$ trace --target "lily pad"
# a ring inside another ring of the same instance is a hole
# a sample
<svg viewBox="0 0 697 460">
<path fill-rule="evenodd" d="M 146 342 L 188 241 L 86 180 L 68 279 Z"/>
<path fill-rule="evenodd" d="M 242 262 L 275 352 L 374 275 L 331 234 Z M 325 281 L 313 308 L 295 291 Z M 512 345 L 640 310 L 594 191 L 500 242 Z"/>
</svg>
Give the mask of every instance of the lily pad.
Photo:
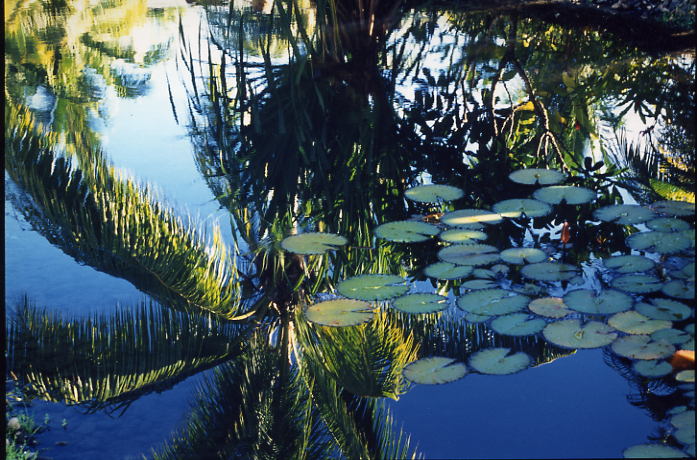
<svg viewBox="0 0 697 460">
<path fill-rule="evenodd" d="M 498 214 L 488 210 L 478 209 L 464 209 L 462 210 L 457 210 L 446 213 L 440 218 L 441 222 L 447 225 L 455 227 L 460 227 L 473 229 L 482 228 L 482 224 L 487 224 L 491 225 L 500 223 L 504 218 Z"/>
<path fill-rule="evenodd" d="M 695 205 L 696 204 L 682 201 L 658 201 L 650 205 L 651 209 L 661 214 L 675 216 L 689 216 L 695 214 Z"/>
<path fill-rule="evenodd" d="M 607 222 L 613 222 L 622 225 L 633 225 L 645 222 L 656 217 L 655 213 L 649 209 L 638 205 L 628 204 L 619 204 L 602 207 L 594 211 L 593 216 L 597 219 Z"/>
<path fill-rule="evenodd" d="M 474 266 L 491 264 L 499 260 L 500 258 L 497 248 L 491 245 L 479 244 L 459 244 L 446 247 L 440 250 L 437 255 L 442 261 L 462 265 Z"/>
<path fill-rule="evenodd" d="M 315 232 L 310 232 L 297 235 L 287 236 L 281 243 L 281 247 L 288 252 L 307 255 L 314 254 L 321 254 L 329 250 L 335 250 L 347 243 L 347 239 L 342 236 L 336 234 Z"/>
<path fill-rule="evenodd" d="M 662 254 L 670 254 L 679 252 L 689 248 L 691 244 L 690 238 L 680 232 L 669 233 L 665 232 L 651 231 L 652 232 L 635 233 L 626 238 L 626 244 L 631 248 L 639 251 L 654 252 Z"/>
<path fill-rule="evenodd" d="M 477 278 L 486 279 L 495 279 L 496 277 L 496 273 L 492 270 L 481 268 L 477 268 L 473 270 L 472 275 Z"/>
<path fill-rule="evenodd" d="M 673 325 L 671 321 L 651 319 L 633 310 L 617 313 L 608 319 L 608 324 L 616 329 L 629 334 L 651 334 L 659 330 L 669 328 Z"/>
<path fill-rule="evenodd" d="M 467 313 L 464 317 L 465 320 L 470 323 L 482 323 L 487 321 L 493 317 L 489 315 L 483 315 L 472 313 Z"/>
<path fill-rule="evenodd" d="M 694 282 L 688 282 L 681 280 L 674 280 L 667 283 L 662 287 L 661 291 L 665 294 L 671 297 L 683 299 L 695 299 L 695 287 Z"/>
<path fill-rule="evenodd" d="M 528 168 L 526 169 L 516 170 L 509 174 L 509 179 L 517 183 L 532 185 L 538 184 L 541 185 L 550 185 L 557 184 L 564 181 L 566 179 L 566 175 L 562 172 L 558 170 L 554 170 L 538 168 Z"/>
<path fill-rule="evenodd" d="M 501 315 L 516 312 L 524 309 L 528 304 L 530 299 L 526 296 L 502 289 L 489 289 L 487 290 L 479 290 L 468 293 L 461 296 L 457 299 L 457 306 L 463 311 L 480 315 Z"/>
<path fill-rule="evenodd" d="M 670 299 L 654 298 L 636 304 L 635 310 L 644 315 L 650 318 L 659 320 L 678 321 L 689 318 L 691 315 L 692 309 L 683 303 Z"/>
<path fill-rule="evenodd" d="M 501 259 L 506 262 L 516 264 L 535 263 L 544 261 L 547 257 L 546 253 L 540 249 L 536 248 L 525 248 L 522 247 L 518 248 L 511 248 L 503 250 L 500 254 Z"/>
<path fill-rule="evenodd" d="M 574 277 L 578 274 L 577 268 L 573 265 L 563 263 L 549 262 L 543 262 L 539 263 L 535 263 L 524 266 L 521 270 L 521 274 L 527 278 L 528 278 L 540 281 L 553 281 L 568 280 Z"/>
<path fill-rule="evenodd" d="M 596 198 L 596 193 L 589 189 L 583 187 L 573 186 L 562 186 L 558 185 L 554 186 L 544 187 L 537 190 L 533 193 L 535 199 L 551 204 L 559 204 L 563 201 L 570 205 L 576 205 L 591 202 Z"/>
<path fill-rule="evenodd" d="M 476 230 L 458 229 L 450 229 L 442 232 L 438 237 L 443 241 L 453 243 L 458 243 L 463 244 L 472 243 L 479 240 L 487 240 L 487 234 L 481 231 Z"/>
<path fill-rule="evenodd" d="M 681 371 L 677 374 L 676 375 L 676 380 L 680 382 L 695 382 L 695 370 L 689 369 L 690 370 L 685 370 Z"/>
<path fill-rule="evenodd" d="M 686 344 L 684 343 L 688 342 L 693 339 L 692 335 L 685 331 L 679 329 L 669 328 L 665 328 L 657 331 L 651 334 L 652 340 L 656 341 L 663 340 L 672 344 L 677 345 Z"/>
<path fill-rule="evenodd" d="M 552 210 L 550 205 L 541 201 L 530 199 L 509 199 L 497 203 L 492 207 L 493 211 L 507 218 L 518 218 L 524 215 L 533 218 L 548 215 Z"/>
<path fill-rule="evenodd" d="M 620 273 L 631 273 L 648 271 L 656 265 L 652 260 L 642 256 L 636 255 L 620 255 L 602 259 L 603 263 L 606 267 L 614 270 Z"/>
<path fill-rule="evenodd" d="M 604 290 L 596 294 L 593 290 L 588 290 L 582 289 L 572 291 L 566 294 L 563 298 L 564 303 L 571 309 L 584 313 L 598 315 L 606 315 L 615 313 L 625 311 L 631 308 L 634 302 L 632 297 L 619 291 L 610 289 Z"/>
<path fill-rule="evenodd" d="M 349 299 L 335 299 L 317 303 L 308 307 L 305 311 L 306 318 L 311 322 L 325 326 L 341 327 L 352 326 L 368 322 L 373 318 L 374 311 L 370 304 L 359 300 Z"/>
<path fill-rule="evenodd" d="M 428 313 L 432 313 L 444 310 L 448 307 L 448 301 L 447 297 L 435 294 L 427 293 L 416 293 L 414 294 L 410 294 L 397 298 L 392 301 L 392 307 L 400 311 L 411 314 Z"/>
<path fill-rule="evenodd" d="M 396 297 L 405 294 L 408 290 L 404 280 L 400 277 L 395 275 L 381 274 L 367 274 L 357 276 L 341 281 L 337 286 L 337 291 L 344 296 L 351 299 L 368 300 L 384 300 Z"/>
<path fill-rule="evenodd" d="M 481 350 L 475 353 L 469 358 L 469 366 L 481 373 L 486 374 L 503 375 L 516 373 L 528 367 L 532 361 L 528 354 L 522 352 L 512 353 L 510 348 L 505 348 L 493 348 Z"/>
<path fill-rule="evenodd" d="M 688 230 L 690 229 L 690 225 L 686 222 L 682 220 L 674 218 L 669 218 L 665 217 L 663 218 L 658 218 L 651 220 L 646 223 L 647 227 L 654 231 L 665 232 L 674 232 Z"/>
<path fill-rule="evenodd" d="M 467 374 L 467 368 L 465 364 L 448 357 L 442 357 L 434 356 L 420 359 L 405 366 L 402 373 L 405 378 L 412 382 L 420 384 L 440 384 L 449 383 L 458 380 Z"/>
<path fill-rule="evenodd" d="M 676 278 L 687 280 L 694 282 L 695 278 L 695 264 L 696 263 L 692 262 L 679 269 L 673 270 L 670 273 L 671 277 Z"/>
<path fill-rule="evenodd" d="M 464 278 L 470 275 L 473 269 L 469 266 L 458 265 L 447 262 L 438 262 L 429 265 L 424 268 L 424 274 L 429 277 L 444 280 L 452 280 Z"/>
<path fill-rule="evenodd" d="M 435 226 L 424 222 L 412 221 L 395 221 L 382 224 L 374 229 L 374 232 L 377 237 L 390 241 L 397 242 L 419 242 L 428 240 L 432 236 L 436 235 L 441 231 Z"/>
<path fill-rule="evenodd" d="M 623 275 L 616 278 L 611 282 L 611 286 L 617 289 L 627 292 L 639 294 L 653 292 L 660 290 L 663 284 L 658 278 L 648 275 L 630 274 L 628 275 Z"/>
<path fill-rule="evenodd" d="M 623 454 L 624 458 L 648 458 L 652 459 L 657 458 L 688 458 L 687 454 L 675 448 L 662 444 L 643 444 L 632 446 L 624 450 Z"/>
<path fill-rule="evenodd" d="M 437 184 L 428 184 L 413 187 L 405 191 L 405 197 L 414 201 L 426 203 L 436 203 L 440 201 L 449 201 L 456 200 L 464 196 L 464 192 L 460 189 L 453 186 Z"/>
<path fill-rule="evenodd" d="M 603 347 L 613 342 L 617 337 L 616 331 L 611 327 L 604 323 L 596 321 L 590 321 L 584 324 L 578 319 L 568 319 L 547 324 L 543 330 L 543 334 L 546 340 L 560 347 L 573 349 L 584 348 L 596 348 Z"/>
<path fill-rule="evenodd" d="M 498 284 L 490 280 L 482 279 L 476 279 L 470 280 L 462 283 L 461 287 L 465 289 L 475 290 L 484 289 L 490 289 L 497 288 Z"/>
<path fill-rule="evenodd" d="M 530 319 L 526 313 L 514 313 L 509 315 L 500 316 L 492 321 L 491 328 L 496 332 L 503 335 L 514 336 L 523 336 L 535 334 L 543 329 L 547 323 L 541 318 Z"/>
<path fill-rule="evenodd" d="M 562 297 L 545 297 L 533 300 L 528 306 L 529 310 L 538 315 L 551 318 L 562 318 L 573 312 L 564 304 Z"/>
<path fill-rule="evenodd" d="M 495 273 L 499 273 L 504 274 L 509 273 L 510 269 L 507 265 L 503 264 L 496 264 L 492 266 L 489 269 Z"/>
<path fill-rule="evenodd" d="M 661 377 L 670 374 L 673 370 L 671 365 L 667 361 L 661 360 L 643 360 L 634 362 L 633 369 L 640 375 L 651 378 Z"/>
<path fill-rule="evenodd" d="M 628 335 L 617 339 L 612 344 L 612 350 L 618 355 L 632 359 L 647 360 L 655 360 L 665 358 L 671 356 L 676 349 L 673 345 L 664 341 L 653 341 L 648 335 Z"/>
</svg>

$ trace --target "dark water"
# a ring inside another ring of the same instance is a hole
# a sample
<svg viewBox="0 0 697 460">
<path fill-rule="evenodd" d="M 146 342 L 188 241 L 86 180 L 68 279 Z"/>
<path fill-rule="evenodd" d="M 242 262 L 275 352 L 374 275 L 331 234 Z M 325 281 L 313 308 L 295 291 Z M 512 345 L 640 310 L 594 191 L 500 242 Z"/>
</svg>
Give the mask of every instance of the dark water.
<svg viewBox="0 0 697 460">
<path fill-rule="evenodd" d="M 6 4 L 5 279 L 8 332 L 8 383 L 23 387 L 31 407 L 8 406 L 10 416 L 27 411 L 50 428 L 37 436 L 39 450 L 49 458 L 137 458 L 157 452 L 165 458 L 307 458 L 328 457 L 523 458 L 621 457 L 628 447 L 647 444 L 670 453 L 694 456 L 694 425 L 683 421 L 694 409 L 694 374 L 675 363 L 675 351 L 694 351 L 694 52 L 658 32 L 651 47 L 634 33 L 603 29 L 603 21 L 579 17 L 577 24 L 516 10 L 470 11 L 454 4 L 374 3 L 373 15 L 335 3 L 202 5 L 137 1 L 82 4 L 73 1 Z M 310 305 L 342 295 L 341 280 L 367 274 L 397 274 L 412 291 L 446 295 L 448 308 L 438 313 L 409 314 L 398 311 L 387 293 L 366 324 L 325 328 L 305 310 Z M 467 250 L 495 255 L 480 264 L 471 255 L 454 258 L 471 272 L 451 281 L 426 275 L 423 268 L 449 258 L 439 251 L 450 244 L 433 235 L 418 243 L 374 236 L 378 225 L 403 220 L 432 223 L 436 233 L 455 227 L 484 232 Z M 411 383 L 401 373 L 408 363 L 437 355 L 467 365 L 465 377 L 442 385 Z M 564 184 L 589 198 L 555 203 L 559 190 L 547 196 L 508 175 L 530 167 L 563 171 Z M 296 255 L 287 249 L 288 235 L 322 231 L 344 236 L 347 243 L 320 255 Z M 608 341 L 577 349 L 589 331 L 572 330 L 576 346 L 551 338 L 552 327 L 574 320 L 607 328 Z M 429 204 L 405 198 L 406 190 L 430 183 L 458 187 L 462 196 Z M 486 371 L 473 360 L 501 347 L 525 360 L 521 368 L 506 370 L 502 360 Z M 550 296 L 567 300 L 572 310 L 559 318 L 532 312 L 529 301 Z M 509 335 L 495 322 L 512 311 L 542 325 L 527 334 Z M 511 311 L 476 315 L 494 289 L 524 302 Z M 534 198 L 545 211 L 533 217 L 505 215 L 503 200 Z M 492 210 L 493 223 L 446 225 L 453 210 Z M 622 296 L 598 313 L 591 298 L 573 305 L 571 291 Z M 541 258 L 520 263 L 498 256 L 503 249 L 536 248 Z M 642 254 L 643 269 L 610 268 L 608 257 Z M 528 268 L 539 262 L 569 265 L 570 274 L 535 274 Z M 604 216 L 627 204 L 632 223 Z M 619 344 L 645 339 L 649 343 L 624 350 Z M 620 322 L 621 314 L 655 314 Z M 674 329 L 671 336 L 651 335 L 654 329 Z M 640 366 L 667 367 L 653 376 Z M 652 302 L 677 313 L 656 312 Z"/>
</svg>

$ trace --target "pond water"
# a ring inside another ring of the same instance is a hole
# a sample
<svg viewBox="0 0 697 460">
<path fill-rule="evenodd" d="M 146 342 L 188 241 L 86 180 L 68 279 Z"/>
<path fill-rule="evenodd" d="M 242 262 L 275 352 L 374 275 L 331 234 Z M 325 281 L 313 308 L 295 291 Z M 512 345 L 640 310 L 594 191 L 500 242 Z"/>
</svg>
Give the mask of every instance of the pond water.
<svg viewBox="0 0 697 460">
<path fill-rule="evenodd" d="M 57 459 L 198 458 L 592 458 L 632 456 L 694 456 L 694 51 L 658 27 L 649 41 L 634 29 L 606 29 L 604 16 L 521 8 L 469 9 L 455 2 L 370 2 L 359 8 L 348 2 L 188 2 L 173 0 L 5 2 L 5 295 L 7 331 L 6 418 L 28 413 L 44 428 L 36 437 L 41 457 Z M 7 435 L 21 445 L 22 432 Z"/>
</svg>

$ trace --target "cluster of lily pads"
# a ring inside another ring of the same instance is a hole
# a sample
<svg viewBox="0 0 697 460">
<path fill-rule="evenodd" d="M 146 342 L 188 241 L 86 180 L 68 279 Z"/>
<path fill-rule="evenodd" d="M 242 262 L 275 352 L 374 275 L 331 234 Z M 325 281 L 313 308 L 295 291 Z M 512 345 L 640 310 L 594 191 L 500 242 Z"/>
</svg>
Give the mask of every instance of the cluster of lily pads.
<svg viewBox="0 0 697 460">
<path fill-rule="evenodd" d="M 600 260 L 607 287 L 586 290 L 579 267 L 553 259 L 553 252 L 534 245 L 501 249 L 485 243 L 488 238 L 486 229 L 508 219 L 532 219 L 552 214 L 555 204 L 582 205 L 596 200 L 595 191 L 579 186 L 559 185 L 567 176 L 560 171 L 543 169 L 525 169 L 512 172 L 509 179 L 520 184 L 539 185 L 530 198 L 508 199 L 495 204 L 489 209 L 459 209 L 443 214 L 436 225 L 423 218 L 384 223 L 373 230 L 376 237 L 397 243 L 417 243 L 438 237 L 443 247 L 437 253 L 439 261 L 423 268 L 425 276 L 440 280 L 461 280 L 464 291 L 454 302 L 467 322 L 486 322 L 495 333 L 507 336 L 541 335 L 550 343 L 563 348 L 578 349 L 608 347 L 617 355 L 632 360 L 634 372 L 647 378 L 662 378 L 674 373 L 675 383 L 694 383 L 694 369 L 675 371 L 669 361 L 678 349 L 694 352 L 694 307 L 683 303 L 694 299 L 694 229 L 688 221 L 695 215 L 695 204 L 675 201 L 661 201 L 648 206 L 623 204 L 600 207 L 592 213 L 597 222 L 612 222 L 634 231 L 625 241 L 634 254 L 612 256 Z M 403 278 L 390 274 L 364 274 L 338 283 L 337 292 L 344 297 L 317 303 L 306 308 L 305 315 L 308 320 L 322 326 L 345 327 L 371 321 L 376 307 L 371 301 L 389 301 L 388 306 L 407 314 L 433 314 L 451 308 L 448 297 L 431 293 L 409 293 L 409 287 Z M 510 374 L 530 367 L 532 360 L 527 354 L 506 348 L 488 348 L 472 354 L 466 364 L 449 357 L 429 356 L 408 364 L 403 371 L 404 377 L 413 383 L 434 384 L 452 382 L 465 376 L 470 368 L 484 374 Z M 286 238 L 282 244 L 287 251 L 303 254 L 317 254 L 347 244 L 345 237 L 324 233 L 307 233 Z M 463 190 L 447 185 L 430 184 L 413 187 L 405 192 L 406 198 L 423 203 L 436 203 L 462 198 Z M 694 392 L 692 388 L 692 406 L 673 416 L 674 436 L 694 455 L 694 425 L 685 425 L 686 413 L 694 415 Z M 685 454 L 666 446 L 649 444 L 628 449 L 625 455 L 633 456 L 648 452 L 653 456 Z M 514 271 L 531 282 L 521 285 L 504 282 L 505 275 Z M 558 291 L 560 281 L 569 281 L 561 296 L 545 295 L 544 286 Z"/>
</svg>

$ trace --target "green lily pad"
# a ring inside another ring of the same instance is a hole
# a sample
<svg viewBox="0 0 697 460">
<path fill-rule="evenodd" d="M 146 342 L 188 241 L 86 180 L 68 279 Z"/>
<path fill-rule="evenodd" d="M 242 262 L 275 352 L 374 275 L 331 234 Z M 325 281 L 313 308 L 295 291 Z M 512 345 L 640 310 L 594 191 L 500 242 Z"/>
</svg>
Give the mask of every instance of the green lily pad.
<svg viewBox="0 0 697 460">
<path fill-rule="evenodd" d="M 695 415 L 696 415 L 694 410 L 687 410 L 673 416 L 670 421 L 671 425 L 678 429 L 690 427 L 695 427 Z"/>
<path fill-rule="evenodd" d="M 328 233 L 311 232 L 289 236 L 280 242 L 282 248 L 289 252 L 306 255 L 315 254 L 321 254 L 329 250 L 335 250 L 347 243 L 347 239 L 339 235 Z"/>
<path fill-rule="evenodd" d="M 481 373 L 485 374 L 504 375 L 518 372 L 528 367 L 531 362 L 531 358 L 524 352 L 512 353 L 510 348 L 491 348 L 478 351 L 471 356 L 469 360 L 469 366 Z"/>
<path fill-rule="evenodd" d="M 674 232 L 688 230 L 690 229 L 690 225 L 686 222 L 682 220 L 674 218 L 666 218 L 658 218 L 651 220 L 646 223 L 647 227 L 654 231 L 665 232 Z"/>
<path fill-rule="evenodd" d="M 684 237 L 688 240 L 690 244 L 689 248 L 695 248 L 695 246 L 697 242 L 695 236 L 695 230 L 693 227 L 692 229 L 686 230 L 681 231 L 676 233 Z"/>
<path fill-rule="evenodd" d="M 410 381 L 419 384 L 440 384 L 449 383 L 460 379 L 467 374 L 467 368 L 464 363 L 458 362 L 453 358 L 433 356 L 419 359 L 405 366 L 402 373 L 405 378 Z"/>
<path fill-rule="evenodd" d="M 627 275 L 623 275 L 616 278 L 610 283 L 612 287 L 627 292 L 639 294 L 653 292 L 660 290 L 663 284 L 658 278 L 648 275 L 631 274 Z"/>
<path fill-rule="evenodd" d="M 497 203 L 492 207 L 493 211 L 506 218 L 518 218 L 524 215 L 531 218 L 544 216 L 549 214 L 552 210 L 550 205 L 541 201 L 530 199 L 509 199 Z"/>
<path fill-rule="evenodd" d="M 470 323 L 482 323 L 487 321 L 493 317 L 489 315 L 483 315 L 472 313 L 467 313 L 464 317 L 465 320 Z"/>
<path fill-rule="evenodd" d="M 584 324 L 578 319 L 568 319 L 547 324 L 543 330 L 543 335 L 547 341 L 561 347 L 573 349 L 584 348 L 596 348 L 603 347 L 611 343 L 617 338 L 617 334 L 615 330 L 606 324 L 598 321 L 590 321 Z"/>
<path fill-rule="evenodd" d="M 509 272 L 511 270 L 510 269 L 507 265 L 503 264 L 496 264 L 492 266 L 489 269 L 495 273 L 505 274 Z"/>
<path fill-rule="evenodd" d="M 691 369 L 687 370 L 680 371 L 677 375 L 676 373 L 676 380 L 680 382 L 695 382 L 695 371 Z"/>
<path fill-rule="evenodd" d="M 688 318 L 691 316 L 692 309 L 680 302 L 674 300 L 658 298 L 650 299 L 636 304 L 635 310 L 644 315 L 650 318 L 659 320 L 678 321 Z"/>
<path fill-rule="evenodd" d="M 503 250 L 500 254 L 501 259 L 506 262 L 514 264 L 536 263 L 544 261 L 547 257 L 546 253 L 540 249 L 536 248 L 525 248 L 522 247 L 518 248 L 511 248 Z"/>
<path fill-rule="evenodd" d="M 471 266 L 492 264 L 500 259 L 497 248 L 491 245 L 479 244 L 459 244 L 446 247 L 440 250 L 437 255 L 443 261 L 453 263 L 459 265 L 467 265 Z"/>
<path fill-rule="evenodd" d="M 528 306 L 529 310 L 538 315 L 551 318 L 562 318 L 573 312 L 564 304 L 562 297 L 545 297 L 533 300 Z"/>
<path fill-rule="evenodd" d="M 509 179 L 517 183 L 532 185 L 538 184 L 541 185 L 550 185 L 557 184 L 564 181 L 566 179 L 566 175 L 562 172 L 558 170 L 554 170 L 538 168 L 528 168 L 526 169 L 516 170 L 509 174 Z"/>
<path fill-rule="evenodd" d="M 487 240 L 487 234 L 481 231 L 476 230 L 458 229 L 450 229 L 442 232 L 439 236 L 441 240 L 446 242 L 455 243 L 465 244 L 472 243 L 479 240 Z"/>
<path fill-rule="evenodd" d="M 597 219 L 607 222 L 614 222 L 621 225 L 633 225 L 645 222 L 656 217 L 655 213 L 649 209 L 638 205 L 628 204 L 619 204 L 602 207 L 594 211 L 593 216 Z"/>
<path fill-rule="evenodd" d="M 657 458 L 686 458 L 688 455 L 679 450 L 669 446 L 661 444 L 642 444 L 638 445 L 632 446 L 624 450 L 623 454 L 624 458 L 648 458 L 652 459 Z"/>
<path fill-rule="evenodd" d="M 553 281 L 568 280 L 576 276 L 578 273 L 577 267 L 573 265 L 563 263 L 551 262 L 543 262 L 539 263 L 535 263 L 524 266 L 521 270 L 521 274 L 527 278 L 528 278 L 540 281 Z"/>
<path fill-rule="evenodd" d="M 428 240 L 432 236 L 436 235 L 441 231 L 435 226 L 424 222 L 412 221 L 395 221 L 382 224 L 374 229 L 374 232 L 377 237 L 390 241 L 397 242 L 419 242 Z"/>
<path fill-rule="evenodd" d="M 428 184 L 413 187 L 405 191 L 405 197 L 414 201 L 426 203 L 436 203 L 440 201 L 449 201 L 456 200 L 464 196 L 464 192 L 460 189 L 453 186 L 437 184 Z"/>
<path fill-rule="evenodd" d="M 592 202 L 596 197 L 596 193 L 589 189 L 583 187 L 571 186 L 562 186 L 558 185 L 540 188 L 533 193 L 535 199 L 551 204 L 559 204 L 563 201 L 570 205 L 575 205 Z"/>
<path fill-rule="evenodd" d="M 688 282 L 681 280 L 674 280 L 667 283 L 662 287 L 661 291 L 665 294 L 671 297 L 683 299 L 695 299 L 695 287 L 694 282 Z"/>
<path fill-rule="evenodd" d="M 695 278 L 695 264 L 696 263 L 692 262 L 679 269 L 673 270 L 670 273 L 671 277 L 676 278 L 687 280 L 694 282 Z"/>
<path fill-rule="evenodd" d="M 337 291 L 344 296 L 351 299 L 368 300 L 384 300 L 396 297 L 405 294 L 408 290 L 404 280 L 400 277 L 395 275 L 381 274 L 367 274 L 357 276 L 341 281 L 337 286 Z"/>
<path fill-rule="evenodd" d="M 625 311 L 631 308 L 634 302 L 632 297 L 619 291 L 610 289 L 603 290 L 596 294 L 593 290 L 588 290 L 582 289 L 572 291 L 566 294 L 563 298 L 564 303 L 571 309 L 584 313 L 598 315 L 606 315 L 615 313 Z"/>
<path fill-rule="evenodd" d="M 687 332 L 679 329 L 669 328 L 661 329 L 651 334 L 652 340 L 656 341 L 663 340 L 672 344 L 677 345 L 683 344 L 688 342 L 693 339 L 693 336 Z"/>
<path fill-rule="evenodd" d="M 673 325 L 671 321 L 651 319 L 633 310 L 631 311 L 625 311 L 614 315 L 608 319 L 608 324 L 616 329 L 629 334 L 651 334 L 659 330 L 669 328 Z"/>
<path fill-rule="evenodd" d="M 432 313 L 444 310 L 448 307 L 448 301 L 447 297 L 435 294 L 427 293 L 415 293 L 396 298 L 392 302 L 392 307 L 403 312 L 412 314 L 425 313 Z"/>
<path fill-rule="evenodd" d="M 662 360 L 643 360 L 634 362 L 633 369 L 640 375 L 651 378 L 661 377 L 670 374 L 673 370 L 671 365 L 667 362 Z"/>
<path fill-rule="evenodd" d="M 658 201 L 650 205 L 651 209 L 661 214 L 675 216 L 690 216 L 695 214 L 695 205 L 696 204 L 682 201 Z"/>
<path fill-rule="evenodd" d="M 620 255 L 602 259 L 603 263 L 606 267 L 614 270 L 620 273 L 631 273 L 648 271 L 656 265 L 652 260 L 642 256 L 634 255 Z"/>
<path fill-rule="evenodd" d="M 495 279 L 497 274 L 493 271 L 488 269 L 481 268 L 477 268 L 473 270 L 472 275 L 477 278 L 486 279 Z"/>
<path fill-rule="evenodd" d="M 310 305 L 305 311 L 305 315 L 308 320 L 314 323 L 326 326 L 339 327 L 352 326 L 368 322 L 373 318 L 374 311 L 370 304 L 359 300 L 347 299 L 334 299 Z"/>
<path fill-rule="evenodd" d="M 689 248 L 691 245 L 690 239 L 681 232 L 668 233 L 666 232 L 650 231 L 652 232 L 635 233 L 626 238 L 626 244 L 631 248 L 639 251 L 654 252 L 662 254 L 670 254 L 679 252 Z"/>
<path fill-rule="evenodd" d="M 441 222 L 447 225 L 455 227 L 460 227 L 473 229 L 482 228 L 482 224 L 487 224 L 491 225 L 500 223 L 503 219 L 500 215 L 489 210 L 477 209 L 465 209 L 461 210 L 457 210 L 446 213 L 440 218 Z"/>
<path fill-rule="evenodd" d="M 618 355 L 632 359 L 647 360 L 655 360 L 665 358 L 670 356 L 675 352 L 675 347 L 670 343 L 663 341 L 654 341 L 647 335 L 628 335 L 617 339 L 612 344 L 612 350 Z"/>
<path fill-rule="evenodd" d="M 469 266 L 458 265 L 446 262 L 439 262 L 428 265 L 424 269 L 424 274 L 429 277 L 444 280 L 452 280 L 464 278 L 470 275 L 473 269 Z"/>
<path fill-rule="evenodd" d="M 476 279 L 470 280 L 462 283 L 461 287 L 465 289 L 475 290 L 484 289 L 493 289 L 498 287 L 498 284 L 490 280 L 482 279 Z"/>
<path fill-rule="evenodd" d="M 524 309 L 528 304 L 530 299 L 526 296 L 502 289 L 489 289 L 487 290 L 479 290 L 468 293 L 461 296 L 457 299 L 457 306 L 463 311 L 480 315 L 501 315 L 516 312 Z"/>
<path fill-rule="evenodd" d="M 523 336 L 536 334 L 542 330 L 546 324 L 545 320 L 540 318 L 532 319 L 529 318 L 527 313 L 515 313 L 501 316 L 500 316 L 493 320 L 490 327 L 496 332 L 503 335 L 514 336 Z"/>
</svg>

